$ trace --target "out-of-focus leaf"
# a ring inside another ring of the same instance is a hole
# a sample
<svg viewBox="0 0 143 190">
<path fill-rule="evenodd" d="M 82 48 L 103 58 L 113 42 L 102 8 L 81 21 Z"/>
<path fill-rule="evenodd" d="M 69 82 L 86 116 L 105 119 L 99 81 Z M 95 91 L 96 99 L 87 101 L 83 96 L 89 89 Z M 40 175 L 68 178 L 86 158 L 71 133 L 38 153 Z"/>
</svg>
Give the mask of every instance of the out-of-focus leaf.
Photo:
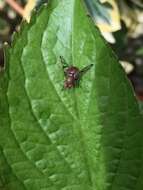
<svg viewBox="0 0 143 190">
<path fill-rule="evenodd" d="M 29 22 L 30 21 L 31 13 L 35 6 L 36 6 L 36 2 L 38 1 L 35 0 L 27 0 L 26 7 L 25 5 L 24 12 L 24 16 L 23 14 L 24 19 L 28 20 L 26 21 Z"/>
<path fill-rule="evenodd" d="M 143 47 L 140 48 L 136 51 L 136 55 L 140 55 L 143 56 Z"/>
<path fill-rule="evenodd" d="M 39 9 L 41 5 L 48 2 L 48 0 L 27 0 L 27 2 L 24 9 L 24 19 L 26 19 L 28 23 L 30 21 L 31 13 L 34 8 L 37 9 Z"/>
<path fill-rule="evenodd" d="M 133 64 L 130 63 L 126 61 L 121 60 L 123 61 L 120 61 L 120 63 L 124 69 L 127 74 L 130 74 L 134 69 L 134 68 Z"/>
<path fill-rule="evenodd" d="M 143 101 L 138 101 L 139 103 L 140 110 L 142 115 L 143 115 Z"/>
<path fill-rule="evenodd" d="M 4 19 L 0 18 L 0 34 L 1 36 L 4 36 L 8 34 L 10 29 L 8 23 Z M 0 41 L 2 40 L 0 39 Z M 2 38 L 2 37 L 1 37 Z"/>
<path fill-rule="evenodd" d="M 121 17 L 128 28 L 129 26 L 130 28 L 131 24 L 135 23 L 136 25 L 136 14 L 135 16 L 131 8 L 127 5 L 125 1 L 119 1 L 119 5 L 121 14 Z"/>
<path fill-rule="evenodd" d="M 110 32 L 105 32 L 101 31 L 101 32 L 104 37 L 109 43 L 114 44 L 116 41 L 112 33 Z"/>
<path fill-rule="evenodd" d="M 103 6 L 99 0 L 85 0 L 85 3 L 87 7 L 89 12 L 94 19 L 96 23 L 98 23 L 102 22 L 110 24 L 110 20 L 111 22 L 109 11 L 108 13 L 109 9 L 108 11 L 109 8 L 107 8 L 104 6 Z"/>
<path fill-rule="evenodd" d="M 0 18 L 0 32 L 5 29 L 5 28 L 7 25 L 7 23 L 4 19 Z"/>
<path fill-rule="evenodd" d="M 116 1 L 112 0 L 104 0 L 100 1 L 94 0 L 85 0 L 85 2 L 89 11 L 95 22 L 98 26 L 100 28 L 101 32 L 112 32 L 120 29 L 121 28 L 120 23 L 120 17 L 118 7 Z M 111 6 L 106 6 L 109 4 Z"/>
<path fill-rule="evenodd" d="M 39 9 L 42 4 L 47 3 L 48 3 L 48 0 L 37 0 L 36 3 L 36 7 L 34 8 Z"/>
<path fill-rule="evenodd" d="M 5 1 L 4 0 L 0 0 L 0 9 L 3 9 L 5 5 Z"/>
<path fill-rule="evenodd" d="M 128 29 L 128 33 L 130 37 L 137 37 L 142 34 L 143 28 L 143 9 L 138 9 L 137 7 L 133 6 L 132 1 L 129 3 L 131 4 L 127 4 L 126 1 L 119 1 L 119 5 L 121 14 L 122 21 L 123 20 L 126 25 Z M 132 6 L 129 5 L 132 4 Z"/>
<path fill-rule="evenodd" d="M 143 0 L 130 0 L 130 1 L 140 8 L 143 8 Z"/>
</svg>

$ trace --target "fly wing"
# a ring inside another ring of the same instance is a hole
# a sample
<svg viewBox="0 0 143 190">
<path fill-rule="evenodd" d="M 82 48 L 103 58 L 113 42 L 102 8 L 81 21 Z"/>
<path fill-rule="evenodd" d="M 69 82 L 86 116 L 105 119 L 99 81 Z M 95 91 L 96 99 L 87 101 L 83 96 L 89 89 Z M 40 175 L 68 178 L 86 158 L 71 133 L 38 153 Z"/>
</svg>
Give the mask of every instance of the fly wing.
<svg viewBox="0 0 143 190">
<path fill-rule="evenodd" d="M 60 62 L 61 62 L 64 73 L 65 77 L 66 75 L 66 70 L 68 67 L 68 65 L 65 60 L 61 55 L 60 58 Z"/>
<path fill-rule="evenodd" d="M 80 75 L 81 76 L 87 72 L 93 65 L 94 64 L 91 64 L 85 67 L 81 70 L 80 71 L 79 73 Z"/>
<path fill-rule="evenodd" d="M 63 69 L 64 69 L 68 67 L 68 65 L 65 60 L 62 56 L 60 56 L 60 60 L 62 64 Z"/>
</svg>

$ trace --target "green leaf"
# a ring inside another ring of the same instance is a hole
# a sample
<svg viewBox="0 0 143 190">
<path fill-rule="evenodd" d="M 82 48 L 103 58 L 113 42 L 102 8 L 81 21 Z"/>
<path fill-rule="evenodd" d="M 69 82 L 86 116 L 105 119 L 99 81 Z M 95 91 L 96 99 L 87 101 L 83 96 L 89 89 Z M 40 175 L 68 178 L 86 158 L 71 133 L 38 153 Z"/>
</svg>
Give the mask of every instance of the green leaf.
<svg viewBox="0 0 143 190">
<path fill-rule="evenodd" d="M 142 129 L 142 117 L 131 87 L 126 77 L 124 72 L 113 53 L 101 36 L 98 30 L 86 15 L 85 9 L 81 0 L 51 0 L 47 6 L 43 7 L 37 15 L 33 15 L 30 25 L 23 24 L 20 33 L 15 35 L 12 47 L 6 50 L 6 69 L 5 73 L 1 73 L 0 82 L 0 189 L 7 190 L 102 190 L 143 190 L 142 177 Z M 68 64 L 72 64 L 80 68 L 82 68 L 90 63 L 95 65 L 85 74 L 80 82 L 80 86 L 69 90 L 63 89 L 64 77 L 62 66 L 59 57 L 63 56 Z"/>
<path fill-rule="evenodd" d="M 89 12 L 92 16 L 96 22 L 104 22 L 110 24 L 111 19 L 110 16 L 109 12 L 112 7 L 106 7 L 105 5 L 101 4 L 102 3 L 98 0 L 84 0 L 86 5 Z"/>
<path fill-rule="evenodd" d="M 143 101 L 138 101 L 141 113 L 143 114 Z"/>
<path fill-rule="evenodd" d="M 143 56 L 143 47 L 141 47 L 137 49 L 136 54 L 136 55 Z"/>
</svg>

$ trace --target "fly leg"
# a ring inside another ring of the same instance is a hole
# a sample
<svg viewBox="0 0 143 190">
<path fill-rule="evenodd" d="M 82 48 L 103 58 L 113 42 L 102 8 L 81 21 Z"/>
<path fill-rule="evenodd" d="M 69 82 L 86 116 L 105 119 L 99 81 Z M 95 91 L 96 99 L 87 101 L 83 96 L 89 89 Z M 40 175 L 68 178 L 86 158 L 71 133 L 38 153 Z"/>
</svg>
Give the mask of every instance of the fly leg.
<svg viewBox="0 0 143 190">
<path fill-rule="evenodd" d="M 66 68 L 68 68 L 69 67 L 65 60 L 62 56 L 60 56 L 60 60 L 63 68 L 64 74 L 66 77 Z"/>
<path fill-rule="evenodd" d="M 80 70 L 79 74 L 80 72 L 80 75 L 82 75 L 88 71 L 93 65 L 94 64 L 89 64 L 91 65 L 88 65 L 81 70 Z"/>
</svg>

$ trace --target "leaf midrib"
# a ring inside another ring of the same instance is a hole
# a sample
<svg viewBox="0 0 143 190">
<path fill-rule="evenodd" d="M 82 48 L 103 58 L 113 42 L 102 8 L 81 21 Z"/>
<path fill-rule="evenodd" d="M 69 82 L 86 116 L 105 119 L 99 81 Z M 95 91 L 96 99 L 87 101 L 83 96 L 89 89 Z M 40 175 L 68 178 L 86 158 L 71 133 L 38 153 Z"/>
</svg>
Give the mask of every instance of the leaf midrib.
<svg viewBox="0 0 143 190">
<path fill-rule="evenodd" d="M 82 131 L 82 129 L 85 127 L 82 127 L 81 120 L 79 116 L 78 106 L 77 99 L 76 91 L 74 91 L 74 97 L 76 109 L 77 116 L 79 123 L 78 121 L 79 125 L 78 132 L 79 132 L 80 142 L 81 149 L 83 153 L 84 160 L 86 169 L 88 176 L 89 185 L 90 185 L 92 189 L 93 187 L 93 183 L 94 185 L 92 178 L 92 174 L 90 165 L 90 161 L 88 157 L 86 144 L 84 134 Z M 72 31 L 71 29 L 72 33 L 71 37 L 72 45 L 71 43 L 72 49 L 71 47 L 72 51 L 72 59 L 73 63 L 75 62 L 74 59 L 74 38 L 73 40 L 74 32 L 74 25 L 75 27 L 74 23 L 76 19 L 75 16 L 76 12 L 75 14 L 75 8 L 77 0 L 72 0 L 74 1 L 73 6 L 73 10 L 72 14 L 73 12 L 72 19 Z M 91 89 L 92 91 L 92 88 Z"/>
</svg>

